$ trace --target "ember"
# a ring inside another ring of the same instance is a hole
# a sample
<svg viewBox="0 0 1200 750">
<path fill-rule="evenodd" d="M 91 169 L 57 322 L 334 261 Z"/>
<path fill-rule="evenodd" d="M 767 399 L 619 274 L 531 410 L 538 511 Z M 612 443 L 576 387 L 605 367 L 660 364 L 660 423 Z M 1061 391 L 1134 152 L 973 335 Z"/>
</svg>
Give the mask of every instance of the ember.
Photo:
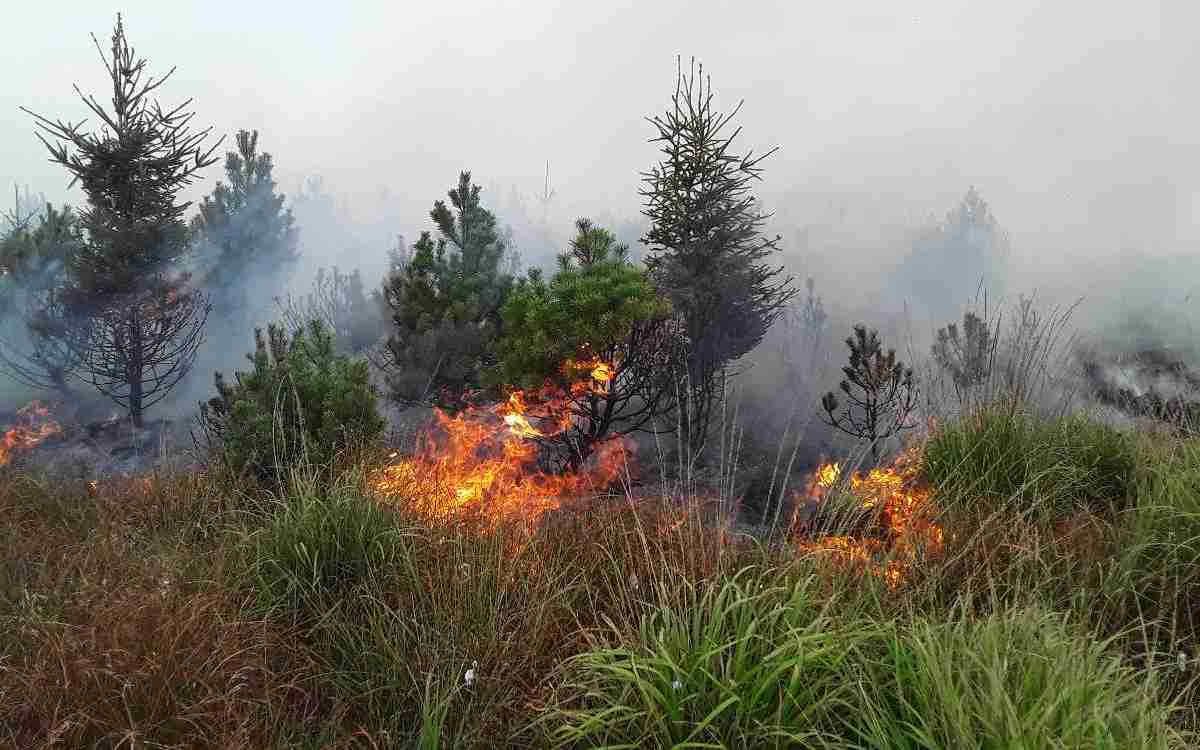
<svg viewBox="0 0 1200 750">
<path fill-rule="evenodd" d="M 17 411 L 18 422 L 0 435 L 0 467 L 8 464 L 16 453 L 29 450 L 47 438 L 62 431 L 58 422 L 50 419 L 49 409 L 36 400 Z"/>
<path fill-rule="evenodd" d="M 560 435 L 572 427 L 572 416 L 562 393 L 548 387 L 533 394 L 515 390 L 507 400 L 495 407 L 470 407 L 454 417 L 435 410 L 436 425 L 420 437 L 417 453 L 383 469 L 373 479 L 374 488 L 387 498 L 398 498 L 424 515 L 439 520 L 474 514 L 492 523 L 505 519 L 537 520 L 542 514 L 559 507 L 565 498 L 603 489 L 619 478 L 628 460 L 627 442 L 614 438 L 599 445 L 588 468 L 562 474 L 540 467 L 540 451 L 548 439 Z M 576 363 L 590 377 L 571 386 L 573 392 L 603 389 L 611 376 L 611 366 L 600 362 Z M 536 408 L 538 416 L 531 415 L 531 406 Z"/>
<path fill-rule="evenodd" d="M 898 587 L 921 553 L 940 551 L 944 537 L 943 528 L 929 520 L 929 492 L 915 487 L 915 461 L 903 454 L 892 467 L 873 469 L 864 476 L 856 471 L 850 476 L 847 489 L 858 510 L 872 517 L 872 533 L 844 533 L 833 535 L 814 534 L 809 525 L 800 523 L 798 511 L 793 521 L 793 533 L 801 550 L 826 555 L 843 562 L 864 567 L 893 588 Z M 820 466 L 812 477 L 804 499 L 816 502 L 819 513 L 842 476 L 841 464 L 831 463 Z"/>
</svg>

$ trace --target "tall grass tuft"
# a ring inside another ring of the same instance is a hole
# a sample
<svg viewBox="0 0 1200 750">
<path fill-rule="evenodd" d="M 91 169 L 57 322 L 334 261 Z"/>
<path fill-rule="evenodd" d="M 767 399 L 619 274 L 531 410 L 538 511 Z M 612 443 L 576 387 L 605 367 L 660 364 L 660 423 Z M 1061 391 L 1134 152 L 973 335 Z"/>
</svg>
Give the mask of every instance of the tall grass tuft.
<svg viewBox="0 0 1200 750">
<path fill-rule="evenodd" d="M 1092 598 L 1092 619 L 1103 621 L 1110 631 L 1121 633 L 1128 651 L 1145 667 L 1157 669 L 1170 694 L 1181 696 L 1189 704 L 1188 726 L 1200 727 L 1200 608 L 1200 441 L 1146 440 L 1140 457 L 1137 502 L 1120 520 L 1120 543 L 1113 563 Z"/>
<path fill-rule="evenodd" d="M 985 617 L 916 622 L 889 635 L 882 657 L 872 661 L 863 688 L 862 714 L 848 718 L 847 724 L 865 747 L 892 750 L 911 748 L 976 748 L 980 750 L 1137 750 L 1185 748 L 1184 739 L 1169 727 L 1170 708 L 1157 702 L 1154 682 L 1148 675 L 1124 665 L 1106 643 L 1065 624 L 1063 617 L 1042 609 L 1017 609 L 992 613 Z"/>
<path fill-rule="evenodd" d="M 558 747 L 744 747 L 771 748 L 813 746 L 833 738 L 838 716 L 850 708 L 855 693 L 847 672 L 854 650 L 866 632 L 856 623 L 836 618 L 813 592 L 813 578 L 785 579 L 777 571 L 746 569 L 727 580 L 687 587 L 681 607 L 662 607 L 643 618 L 633 644 L 602 645 L 568 660 L 564 702 L 554 709 L 548 720 L 551 741 Z"/>
<path fill-rule="evenodd" d="M 1021 412 L 985 409 L 937 431 L 925 446 L 922 469 L 925 476 L 941 495 L 952 495 L 964 501 L 986 503 L 986 510 L 1006 503 L 1012 511 L 1047 511 L 1062 518 L 1084 507 L 1100 513 L 1125 504 L 1135 490 L 1136 448 L 1132 437 L 1114 428 L 1080 417 L 1049 420 Z"/>
<path fill-rule="evenodd" d="M 405 534 L 396 516 L 373 500 L 343 485 L 324 491 L 299 487 L 296 496 L 278 504 L 264 526 L 248 535 L 243 556 L 243 572 L 251 581 L 260 614 L 287 613 L 296 621 L 316 614 L 368 577 L 371 572 L 395 563 L 404 553 Z"/>
</svg>

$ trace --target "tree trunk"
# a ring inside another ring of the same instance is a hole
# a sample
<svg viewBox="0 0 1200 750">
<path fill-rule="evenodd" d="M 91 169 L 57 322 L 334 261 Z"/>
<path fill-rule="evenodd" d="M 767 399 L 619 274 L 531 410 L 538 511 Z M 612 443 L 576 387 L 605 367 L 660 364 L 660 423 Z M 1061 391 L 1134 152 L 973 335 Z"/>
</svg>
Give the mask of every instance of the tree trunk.
<svg viewBox="0 0 1200 750">
<path fill-rule="evenodd" d="M 143 415 L 142 411 L 143 393 L 143 372 L 144 368 L 141 331 L 135 304 L 130 311 L 127 359 L 129 363 L 128 370 L 129 399 L 128 403 L 131 420 L 134 426 L 139 429 L 143 427 Z"/>
</svg>

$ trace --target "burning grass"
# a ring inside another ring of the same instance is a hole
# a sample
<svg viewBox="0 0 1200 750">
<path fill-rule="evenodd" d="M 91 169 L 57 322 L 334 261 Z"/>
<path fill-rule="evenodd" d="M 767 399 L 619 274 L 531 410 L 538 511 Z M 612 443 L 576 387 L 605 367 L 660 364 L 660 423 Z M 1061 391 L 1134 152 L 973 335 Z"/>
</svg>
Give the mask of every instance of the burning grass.
<svg viewBox="0 0 1200 750">
<path fill-rule="evenodd" d="M 941 554 L 945 531 L 933 519 L 937 511 L 930 499 L 930 489 L 920 479 L 918 457 L 911 452 L 899 457 L 893 466 L 872 469 L 865 474 L 855 471 L 845 478 L 840 463 L 822 464 L 809 479 L 806 491 L 796 498 L 791 533 L 800 551 L 826 556 L 840 563 L 866 570 L 882 579 L 893 589 L 901 585 L 912 567 L 929 556 Z"/>
<path fill-rule="evenodd" d="M 33 401 L 17 411 L 17 421 L 0 434 L 0 467 L 8 464 L 15 455 L 28 451 L 46 439 L 61 432 L 62 429 L 58 422 L 51 419 L 49 408 L 38 401 Z"/>
<path fill-rule="evenodd" d="M 491 407 L 473 406 L 454 416 L 435 410 L 435 425 L 420 436 L 416 452 L 408 457 L 391 456 L 396 461 L 371 475 L 372 487 L 391 502 L 398 502 L 428 518 L 440 521 L 473 517 L 491 523 L 515 519 L 533 522 L 561 506 L 565 500 L 604 491 L 629 472 L 631 444 L 618 436 L 600 442 L 585 464 L 567 471 L 557 470 L 566 465 L 574 468 L 573 458 L 552 452 L 565 444 L 571 451 L 569 435 L 576 421 L 564 394 L 549 386 L 534 394 L 514 390 L 506 401 Z M 602 393 L 612 378 L 612 366 L 599 361 L 571 364 L 571 369 L 584 371 L 590 376 L 570 386 L 574 398 L 591 392 Z"/>
</svg>

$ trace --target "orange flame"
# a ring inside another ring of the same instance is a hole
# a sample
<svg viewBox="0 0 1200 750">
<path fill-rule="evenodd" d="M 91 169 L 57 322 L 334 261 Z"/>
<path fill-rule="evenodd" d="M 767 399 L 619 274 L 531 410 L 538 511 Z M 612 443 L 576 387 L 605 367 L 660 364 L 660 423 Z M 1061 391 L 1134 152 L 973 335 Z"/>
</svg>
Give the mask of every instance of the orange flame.
<svg viewBox="0 0 1200 750">
<path fill-rule="evenodd" d="M 561 474 L 539 468 L 539 440 L 553 437 L 572 427 L 572 419 L 563 391 L 548 386 L 533 394 L 515 390 L 506 401 L 492 408 L 472 407 L 453 417 L 436 409 L 434 426 L 419 437 L 417 452 L 380 470 L 371 482 L 376 491 L 392 501 L 400 500 L 426 517 L 440 521 L 474 514 L 492 523 L 505 519 L 534 520 L 561 505 L 563 499 L 602 489 L 617 479 L 628 460 L 628 444 L 620 438 L 602 442 L 584 470 Z M 591 373 L 591 380 L 573 384 L 570 390 L 598 388 L 604 382 L 597 375 L 611 375 L 611 366 L 601 363 L 585 363 Z M 536 402 L 540 417 L 530 417 L 530 402 Z"/>
<path fill-rule="evenodd" d="M 801 551 L 826 555 L 841 562 L 863 567 L 883 579 L 890 588 L 898 587 L 922 555 L 935 554 L 941 550 L 944 540 L 943 528 L 930 520 L 929 489 L 917 487 L 915 462 L 910 455 L 902 455 L 892 467 L 871 469 L 865 476 L 856 471 L 850 476 L 847 490 L 863 511 L 874 511 L 874 534 L 850 533 L 812 538 L 799 520 L 799 502 L 791 529 Z M 826 463 L 819 467 L 810 480 L 804 499 L 815 501 L 819 509 L 842 476 L 842 467 L 836 463 Z"/>
<path fill-rule="evenodd" d="M 20 422 L 10 427 L 10 429 L 0 435 L 0 466 L 6 465 L 17 452 L 29 450 L 47 438 L 61 432 L 61 426 L 55 421 L 49 419 L 50 414 L 49 409 L 36 400 L 19 409 L 17 413 Z"/>
</svg>

